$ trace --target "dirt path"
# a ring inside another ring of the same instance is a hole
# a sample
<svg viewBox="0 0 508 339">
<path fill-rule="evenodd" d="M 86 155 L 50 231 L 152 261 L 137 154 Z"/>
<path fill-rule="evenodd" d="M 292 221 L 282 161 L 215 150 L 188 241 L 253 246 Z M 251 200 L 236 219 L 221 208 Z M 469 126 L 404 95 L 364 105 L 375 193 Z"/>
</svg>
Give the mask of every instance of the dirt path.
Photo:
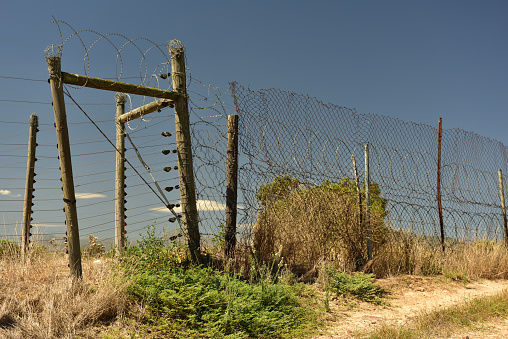
<svg viewBox="0 0 508 339">
<path fill-rule="evenodd" d="M 331 301 L 330 306 L 332 311 L 327 320 L 329 327 L 328 334 L 313 337 L 317 339 L 340 338 L 352 338 L 351 333 L 368 331 L 377 327 L 384 323 L 402 325 L 407 322 L 410 318 L 425 312 L 447 307 L 464 302 L 471 299 L 494 294 L 508 288 L 508 280 L 486 280 L 478 281 L 467 284 L 441 281 L 434 278 L 427 278 L 412 276 L 404 276 L 391 279 L 381 279 L 377 281 L 381 286 L 394 291 L 389 307 L 374 306 L 367 303 L 361 303 L 354 306 L 344 305 L 343 301 Z M 504 319 L 485 324 L 481 331 L 458 333 L 456 338 L 508 338 L 508 321 Z"/>
</svg>

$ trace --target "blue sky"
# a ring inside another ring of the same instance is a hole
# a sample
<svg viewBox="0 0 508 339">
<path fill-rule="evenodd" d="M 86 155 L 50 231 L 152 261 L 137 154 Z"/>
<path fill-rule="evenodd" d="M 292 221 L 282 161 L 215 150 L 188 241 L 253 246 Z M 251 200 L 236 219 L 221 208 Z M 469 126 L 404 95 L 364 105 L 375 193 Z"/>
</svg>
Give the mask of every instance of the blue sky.
<svg viewBox="0 0 508 339">
<path fill-rule="evenodd" d="M 437 126 L 438 117 L 442 117 L 444 128 L 461 128 L 508 144 L 506 130 L 508 107 L 508 19 L 508 1 L 202 1 L 126 1 L 62 1 L 4 1 L 0 6 L 1 53 L 0 84 L 1 121 L 25 122 L 32 112 L 38 112 L 42 123 L 52 123 L 51 106 L 9 101 L 51 102 L 48 83 L 10 79 L 5 77 L 15 77 L 44 80 L 48 77 L 43 51 L 47 45 L 61 42 L 56 24 L 50 24 L 53 16 L 70 24 L 77 30 L 91 29 L 101 33 L 119 33 L 131 38 L 144 37 L 161 44 L 172 39 L 179 39 L 186 45 L 188 65 L 193 77 L 226 89 L 229 82 L 236 81 L 252 89 L 275 88 L 309 95 L 325 102 L 356 109 L 360 113 L 375 113 L 414 122 Z M 63 71 L 83 74 L 83 50 L 73 41 L 64 47 Z M 111 59 L 115 54 L 99 45 L 91 70 L 93 76 L 106 77 L 114 75 Z M 25 132 L 22 126 L 2 123 L 0 127 L 1 134 L 8 136 Z M 85 102 L 111 100 L 101 93 L 76 94 Z M 13 173 L 5 170 L 1 177 L 19 176 L 23 180 L 25 172 Z M 75 139 L 82 140 L 89 131 L 76 130 Z M 0 191 L 9 189 L 0 181 Z M 19 143 L 27 141 L 23 139 L 8 138 Z M 99 119 L 101 113 L 98 108 L 95 118 Z M 74 145 L 76 152 L 85 152 Z"/>
<path fill-rule="evenodd" d="M 92 29 L 102 33 L 121 33 L 131 38 L 145 37 L 159 43 L 177 38 L 187 45 L 189 67 L 197 78 L 225 87 L 233 80 L 256 89 L 275 87 L 316 97 L 321 100 L 356 109 L 362 113 L 375 113 L 435 126 L 439 117 L 443 117 L 445 128 L 460 127 L 507 143 L 504 126 L 508 105 L 508 43 L 506 39 L 508 2 L 490 1 L 211 1 L 93 1 L 80 2 L 58 1 L 6 1 L 1 4 L 2 75 L 38 78 L 47 78 L 42 52 L 49 43 L 58 43 L 59 37 L 55 25 L 49 24 L 52 15 L 71 24 L 76 29 Z M 23 96 L 17 87 L 6 91 L 12 82 L 1 81 L 3 95 L 13 99 Z M 29 93 L 31 97 L 42 99 L 48 94 L 44 90 Z M 16 110 L 23 107 L 14 104 Z"/>
</svg>

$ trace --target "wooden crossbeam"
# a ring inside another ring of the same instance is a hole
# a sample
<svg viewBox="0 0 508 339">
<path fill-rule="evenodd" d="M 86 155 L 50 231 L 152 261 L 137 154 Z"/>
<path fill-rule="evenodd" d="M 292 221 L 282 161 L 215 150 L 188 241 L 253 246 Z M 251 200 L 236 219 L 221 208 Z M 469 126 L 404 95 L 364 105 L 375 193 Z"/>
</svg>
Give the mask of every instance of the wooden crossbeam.
<svg viewBox="0 0 508 339">
<path fill-rule="evenodd" d="M 121 115 L 117 117 L 117 123 L 124 123 L 138 118 L 142 116 L 153 112 L 160 109 L 174 104 L 173 100 L 164 99 L 160 99 L 140 107 Z"/>
<path fill-rule="evenodd" d="M 115 81 L 79 75 L 65 72 L 61 72 L 61 79 L 63 83 L 79 86 L 125 93 L 134 94 L 153 97 L 173 100 L 177 100 L 185 96 L 185 95 L 176 92 L 138 85 Z"/>
</svg>

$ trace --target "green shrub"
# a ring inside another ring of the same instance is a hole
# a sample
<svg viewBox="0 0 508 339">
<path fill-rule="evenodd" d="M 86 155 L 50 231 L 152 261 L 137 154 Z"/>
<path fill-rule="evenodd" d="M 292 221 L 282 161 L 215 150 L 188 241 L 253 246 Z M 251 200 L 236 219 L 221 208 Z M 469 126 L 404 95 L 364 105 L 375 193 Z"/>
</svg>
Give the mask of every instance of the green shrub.
<svg viewBox="0 0 508 339">
<path fill-rule="evenodd" d="M 19 255 L 20 253 L 20 249 L 19 245 L 15 242 L 10 240 L 0 240 L 0 256 L 12 256 Z"/>
<path fill-rule="evenodd" d="M 153 228 L 149 228 L 148 236 L 143 238 L 136 247 L 130 248 L 120 260 L 120 267 L 131 280 L 127 291 L 133 299 L 146 305 L 148 312 L 138 316 L 153 328 L 173 337 L 194 337 L 274 338 L 290 336 L 297 332 L 305 331 L 316 318 L 315 312 L 304 306 L 300 294 L 306 287 L 299 284 L 290 284 L 287 278 L 281 279 L 281 271 L 276 272 L 276 279 L 265 266 L 253 275 L 251 281 L 242 279 L 239 274 L 234 273 L 226 266 L 224 271 L 209 267 L 193 265 L 181 259 L 182 248 L 177 245 L 164 248 L 162 239 L 156 236 Z"/>
<path fill-rule="evenodd" d="M 326 271 L 326 283 L 329 290 L 340 296 L 350 297 L 378 305 L 388 304 L 382 299 L 391 292 L 381 287 L 373 281 L 374 279 L 372 274 L 356 273 L 351 275 L 341 272 L 327 266 Z"/>
</svg>

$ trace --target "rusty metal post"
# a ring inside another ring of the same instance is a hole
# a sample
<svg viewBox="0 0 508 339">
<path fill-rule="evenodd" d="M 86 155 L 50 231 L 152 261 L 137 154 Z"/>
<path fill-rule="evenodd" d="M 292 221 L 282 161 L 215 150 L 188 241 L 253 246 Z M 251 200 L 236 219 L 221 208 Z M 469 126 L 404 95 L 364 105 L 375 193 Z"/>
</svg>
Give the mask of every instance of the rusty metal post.
<svg viewBox="0 0 508 339">
<path fill-rule="evenodd" d="M 438 149 L 437 172 L 437 198 L 438 206 L 439 220 L 441 236 L 441 242 L 443 253 L 445 250 L 445 238 L 442 207 L 441 194 L 441 155 L 442 133 L 442 118 L 439 118 L 438 137 Z"/>
</svg>

